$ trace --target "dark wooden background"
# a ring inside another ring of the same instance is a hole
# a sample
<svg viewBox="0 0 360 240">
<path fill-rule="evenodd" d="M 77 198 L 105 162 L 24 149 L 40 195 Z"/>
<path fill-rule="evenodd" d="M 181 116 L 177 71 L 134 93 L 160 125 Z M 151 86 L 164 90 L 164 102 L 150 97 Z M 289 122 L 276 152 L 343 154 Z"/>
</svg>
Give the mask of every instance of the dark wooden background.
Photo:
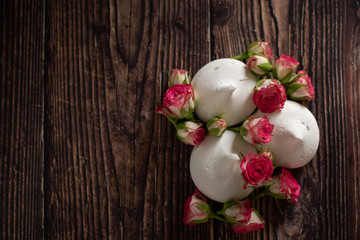
<svg viewBox="0 0 360 240">
<path fill-rule="evenodd" d="M 254 1 L 236 0 L 99 0 L 59 1 L 1 0 L 0 25 L 1 50 L 0 121 L 0 239 L 332 239 L 360 239 L 360 14 L 360 2 L 355 0 L 258 0 Z M 180 143 L 171 124 L 163 117 L 154 113 L 167 86 L 166 71 L 173 68 L 187 68 L 193 76 L 202 65 L 214 59 L 233 56 L 244 52 L 248 44 L 260 38 L 268 39 L 276 57 L 282 54 L 294 56 L 312 76 L 317 98 L 307 106 L 317 118 L 321 133 L 319 150 L 313 161 L 303 168 L 295 170 L 295 175 L 302 188 L 298 205 L 282 202 L 284 217 L 280 215 L 273 200 L 266 198 L 256 204 L 266 221 L 265 229 L 249 234 L 235 235 L 228 225 L 215 221 L 195 226 L 187 226 L 182 223 L 183 204 L 194 188 L 189 172 L 189 160 L 191 148 Z"/>
</svg>

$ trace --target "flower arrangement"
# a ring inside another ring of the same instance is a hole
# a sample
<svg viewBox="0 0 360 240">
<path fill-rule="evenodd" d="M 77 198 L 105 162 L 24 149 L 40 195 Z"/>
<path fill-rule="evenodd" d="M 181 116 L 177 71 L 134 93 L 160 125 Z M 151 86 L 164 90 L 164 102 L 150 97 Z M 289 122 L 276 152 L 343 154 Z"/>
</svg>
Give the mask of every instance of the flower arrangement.
<svg viewBox="0 0 360 240">
<path fill-rule="evenodd" d="M 290 169 L 276 164 L 276 159 L 271 148 L 267 149 L 262 145 L 271 143 L 274 127 L 267 115 L 281 111 L 284 107 L 285 102 L 289 99 L 302 102 L 314 99 L 314 90 L 311 83 L 311 79 L 304 70 L 296 72 L 300 62 L 289 56 L 282 55 L 271 65 L 272 52 L 268 42 L 260 40 L 249 45 L 246 52 L 231 59 L 244 61 L 248 69 L 255 77 L 257 81 L 250 94 L 256 110 L 242 122 L 235 125 L 226 120 L 225 113 L 221 113 L 204 122 L 196 115 L 197 103 L 196 95 L 191 83 L 188 71 L 177 69 L 173 69 L 169 76 L 169 87 L 164 96 L 162 104 L 156 109 L 156 113 L 162 114 L 175 126 L 178 139 L 185 144 L 192 145 L 197 149 L 208 135 L 220 139 L 225 131 L 233 131 L 242 136 L 244 140 L 252 146 L 257 145 L 257 153 L 249 153 L 245 155 L 241 152 L 236 153 L 241 161 L 239 166 L 243 182 L 241 187 L 245 190 L 249 188 L 258 190 L 255 194 L 239 199 L 230 199 L 223 204 L 223 208 L 217 211 L 210 208 L 207 197 L 196 188 L 194 193 L 186 200 L 183 220 L 185 224 L 192 225 L 207 222 L 211 217 L 231 224 L 235 233 L 246 233 L 264 228 L 264 221 L 257 210 L 252 207 L 254 200 L 267 195 L 276 199 L 287 199 L 297 204 L 300 193 L 300 187 Z M 256 114 L 259 110 L 263 115 Z"/>
</svg>

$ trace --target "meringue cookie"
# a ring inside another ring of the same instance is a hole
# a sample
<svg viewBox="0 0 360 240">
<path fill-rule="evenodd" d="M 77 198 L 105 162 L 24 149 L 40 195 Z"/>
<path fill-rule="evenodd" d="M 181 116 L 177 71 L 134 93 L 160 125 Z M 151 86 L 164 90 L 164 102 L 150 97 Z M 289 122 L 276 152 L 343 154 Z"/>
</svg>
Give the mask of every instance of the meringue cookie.
<svg viewBox="0 0 360 240">
<path fill-rule="evenodd" d="M 197 115 L 203 122 L 207 122 L 212 118 L 221 114 L 223 119 L 231 126 L 239 123 L 246 119 L 255 109 L 256 107 L 252 100 L 253 90 L 257 82 L 257 77 L 252 74 L 247 66 L 243 62 L 232 59 L 218 59 L 207 64 L 198 71 L 193 78 L 191 83 L 194 90 L 195 97 L 197 104 L 195 111 Z"/>
<path fill-rule="evenodd" d="M 220 202 L 225 202 L 231 200 L 239 200 L 248 196 L 253 190 L 252 188 L 243 189 L 244 180 L 241 174 L 242 172 L 240 164 L 244 156 L 250 153 L 257 153 L 255 147 L 245 141 L 240 134 L 232 131 L 226 130 L 221 137 L 215 137 L 210 135 L 206 136 L 204 140 L 199 147 L 195 147 L 192 152 L 190 160 L 190 172 L 194 183 L 199 190 L 201 192 L 210 199 Z"/>
<path fill-rule="evenodd" d="M 271 142 L 262 145 L 255 145 L 259 149 L 269 149 L 273 154 L 275 164 L 281 167 L 288 168 L 297 168 L 306 165 L 315 156 L 319 143 L 319 129 L 315 118 L 311 112 L 304 106 L 294 101 L 287 100 L 284 105 L 284 108 L 269 114 L 265 114 L 260 111 L 256 111 L 256 116 L 261 116 L 265 115 L 269 118 L 269 122 L 274 125 L 274 128 L 272 134 Z"/>
</svg>

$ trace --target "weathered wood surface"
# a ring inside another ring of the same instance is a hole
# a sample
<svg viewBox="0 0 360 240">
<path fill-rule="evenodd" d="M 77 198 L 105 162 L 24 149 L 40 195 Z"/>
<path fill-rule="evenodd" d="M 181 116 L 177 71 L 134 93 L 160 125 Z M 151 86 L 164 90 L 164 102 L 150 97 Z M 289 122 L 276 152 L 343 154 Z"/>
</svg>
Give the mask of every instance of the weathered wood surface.
<svg viewBox="0 0 360 240">
<path fill-rule="evenodd" d="M 1 1 L 0 20 L 0 60 L 1 64 L 0 73 L 1 78 L 0 83 L 0 239 L 41 239 L 43 235 L 43 174 L 44 154 L 43 132 L 44 102 L 43 79 L 44 64 L 43 60 L 44 54 L 44 20 L 43 16 L 44 6 L 42 2 L 32 3 L 21 1 Z"/>
<path fill-rule="evenodd" d="M 2 239 L 252 239 L 360 239 L 360 233 L 360 130 L 360 24 L 359 2 L 348 0 L 296 1 L 272 0 L 242 1 L 238 0 L 216 1 L 164 1 L 116 0 L 100 1 L 57 1 L 31 2 L 18 0 L 1 2 L 1 31 L 0 141 L 0 227 Z M 321 134 L 319 150 L 313 162 L 294 172 L 302 188 L 298 205 L 282 202 L 283 218 L 271 199 L 260 200 L 256 206 L 266 220 L 265 230 L 236 236 L 228 225 L 215 221 L 195 226 L 187 226 L 182 223 L 183 204 L 194 188 L 189 172 L 189 159 L 192 148 L 177 141 L 173 126 L 163 117 L 153 113 L 167 87 L 166 71 L 173 68 L 186 68 L 193 74 L 210 60 L 239 54 L 253 41 L 262 38 L 269 40 L 275 56 L 286 54 L 295 57 L 312 77 L 316 93 L 316 101 L 310 103 L 309 108 L 317 118 Z"/>
</svg>

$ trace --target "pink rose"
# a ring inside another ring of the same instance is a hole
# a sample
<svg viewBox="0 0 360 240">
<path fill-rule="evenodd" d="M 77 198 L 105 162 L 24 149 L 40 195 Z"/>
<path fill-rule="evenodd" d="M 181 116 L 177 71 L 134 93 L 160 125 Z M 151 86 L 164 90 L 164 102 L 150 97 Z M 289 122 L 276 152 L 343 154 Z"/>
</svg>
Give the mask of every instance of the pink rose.
<svg viewBox="0 0 360 240">
<path fill-rule="evenodd" d="M 251 201 L 252 200 L 248 199 L 245 201 L 239 202 L 235 202 L 235 204 L 230 206 L 229 207 L 225 209 L 224 214 L 225 216 L 235 220 L 235 221 L 240 222 L 249 221 L 251 217 L 252 210 L 251 205 Z"/>
<path fill-rule="evenodd" d="M 272 55 L 272 51 L 270 47 L 268 42 L 266 41 L 256 41 L 248 46 L 248 52 L 254 54 L 261 54 L 270 59 Z"/>
<path fill-rule="evenodd" d="M 227 127 L 227 125 L 224 119 L 215 118 L 211 118 L 207 123 L 207 128 L 209 132 L 210 135 L 219 137 L 220 136 L 221 136 L 226 129 Z"/>
<path fill-rule="evenodd" d="M 251 185 L 253 187 L 259 187 L 261 186 L 268 181 L 269 181 L 273 172 L 273 164 L 271 160 L 265 156 L 260 154 L 259 155 L 251 153 L 252 154 L 247 154 L 242 161 L 240 165 L 240 167 L 242 171 L 242 175 L 244 179 L 244 183 L 243 188 L 246 189 L 247 185 Z"/>
<path fill-rule="evenodd" d="M 269 189 L 275 196 L 286 197 L 284 198 L 290 199 L 295 203 L 299 202 L 298 201 L 297 199 L 300 195 L 300 187 L 293 175 L 288 169 L 283 168 L 281 174 L 273 177 L 272 182 L 275 183 L 271 185 Z"/>
<path fill-rule="evenodd" d="M 286 100 L 286 92 L 284 86 L 280 85 L 275 79 L 265 79 L 260 81 L 259 82 L 256 88 L 255 88 L 253 96 L 253 100 L 255 104 L 259 109 L 261 112 L 266 113 L 271 113 L 275 111 L 275 110 L 282 109 Z"/>
<path fill-rule="evenodd" d="M 281 55 L 276 61 L 274 66 L 275 68 L 274 74 L 276 78 L 282 82 L 283 83 L 285 83 L 289 81 L 292 75 L 295 71 L 299 64 L 295 59 L 289 56 L 283 55 Z"/>
<path fill-rule="evenodd" d="M 208 220 L 210 213 L 210 209 L 206 199 L 199 191 L 200 190 L 196 189 L 192 196 L 188 197 L 185 203 L 184 211 L 184 215 L 183 219 L 184 223 L 190 225 L 194 225 L 198 223 L 202 223 L 208 221 Z"/>
<path fill-rule="evenodd" d="M 287 88 L 287 90 L 291 99 L 298 100 L 309 100 L 314 99 L 314 91 L 313 87 L 311 83 L 311 79 L 307 74 L 306 75 L 304 70 L 297 72 L 301 75 L 295 79 L 296 80 L 291 81 Z"/>
<path fill-rule="evenodd" d="M 249 68 L 254 74 L 259 76 L 263 76 L 268 73 L 272 71 L 272 66 L 267 58 L 263 56 L 257 55 L 253 55 L 255 56 L 250 56 L 246 63 Z"/>
<path fill-rule="evenodd" d="M 189 72 L 181 69 L 174 69 L 173 68 L 172 73 L 169 77 L 169 87 L 171 87 L 178 84 L 189 84 L 190 82 L 190 78 L 188 73 Z"/>
<path fill-rule="evenodd" d="M 167 90 L 163 99 L 163 105 L 158 107 L 155 112 L 159 113 L 176 118 L 191 118 L 193 114 L 194 108 L 194 93 L 191 84 L 177 84 Z"/>
<path fill-rule="evenodd" d="M 184 122 L 177 125 L 177 135 L 180 141 L 181 141 L 186 144 L 194 145 L 195 146 L 199 146 L 204 139 L 205 137 L 205 129 L 201 127 L 202 125 L 203 124 L 198 124 L 194 122 L 188 121 Z"/>
<path fill-rule="evenodd" d="M 236 224 L 233 225 L 233 229 L 235 233 L 246 233 L 258 230 L 264 228 L 264 222 L 254 211 L 251 213 L 251 217 L 249 221 L 240 222 Z"/>
<path fill-rule="evenodd" d="M 267 143 L 271 141 L 271 134 L 273 130 L 274 126 L 273 124 L 270 124 L 268 117 L 265 115 L 260 118 L 255 118 L 255 116 L 250 117 L 250 118 L 243 123 L 243 127 L 247 130 L 246 134 L 244 135 L 244 139 L 248 142 L 253 144 L 256 143 L 260 143 L 262 144 Z"/>
</svg>

